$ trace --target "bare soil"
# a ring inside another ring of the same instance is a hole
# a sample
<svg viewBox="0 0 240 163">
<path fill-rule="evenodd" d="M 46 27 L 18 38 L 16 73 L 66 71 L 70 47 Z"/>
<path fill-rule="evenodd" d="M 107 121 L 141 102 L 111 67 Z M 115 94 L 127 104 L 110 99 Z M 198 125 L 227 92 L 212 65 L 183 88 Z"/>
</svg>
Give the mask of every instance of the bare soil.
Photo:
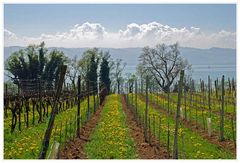
<svg viewBox="0 0 240 163">
<path fill-rule="evenodd" d="M 122 96 L 121 100 L 122 100 L 123 109 L 125 113 L 130 133 L 135 142 L 137 151 L 138 153 L 139 159 L 167 159 L 168 157 L 167 151 L 164 146 L 159 145 L 157 140 L 155 140 L 154 136 L 150 135 L 151 143 L 149 143 L 145 142 L 144 133 L 142 129 L 140 124 L 136 121 L 134 116 L 130 108 L 127 108 L 126 102 L 124 97 Z M 104 106 L 105 102 L 104 100 L 103 104 L 86 124 L 86 125 L 82 127 L 80 137 L 76 137 L 74 140 L 67 142 L 65 147 L 60 151 L 59 156 L 60 159 L 87 159 L 87 156 L 84 150 L 84 146 L 87 142 L 91 141 L 90 136 L 95 128 L 100 118 L 101 112 Z"/>
<path fill-rule="evenodd" d="M 155 139 L 153 135 L 151 135 L 150 140 L 151 138 L 151 143 L 146 143 L 145 141 L 144 134 L 143 130 L 140 125 L 136 120 L 132 111 L 132 109 L 127 107 L 126 100 L 122 94 L 121 100 L 126 117 L 128 126 L 129 126 L 130 133 L 135 142 L 138 154 L 141 160 L 142 159 L 166 159 L 168 158 L 168 154 L 166 149 L 163 146 L 159 145 L 158 141 Z"/>
<path fill-rule="evenodd" d="M 236 148 L 234 142 L 231 140 L 227 140 L 227 139 L 223 141 L 219 141 L 219 137 L 217 133 L 213 131 L 211 136 L 208 135 L 207 130 L 204 130 L 203 127 L 198 124 L 197 125 L 195 121 L 191 121 L 191 122 L 184 119 L 181 122 L 184 126 L 190 129 L 194 132 L 198 133 L 201 137 L 213 144 L 214 144 L 223 149 L 227 149 L 228 150 L 236 156 Z M 152 101 L 149 101 L 149 104 L 153 107 L 158 109 L 156 110 L 158 110 L 164 114 L 168 114 L 166 110 L 160 107 L 159 105 Z M 173 118 L 175 118 L 175 114 L 170 112 L 170 116 Z M 142 96 L 140 97 L 143 101 L 144 100 Z"/>
<path fill-rule="evenodd" d="M 101 112 L 104 106 L 105 102 L 105 99 L 103 103 L 100 107 L 99 107 L 91 118 L 81 129 L 80 133 L 80 137 L 76 137 L 73 141 L 69 141 L 64 148 L 60 151 L 59 158 L 62 159 L 87 159 L 87 156 L 85 152 L 84 151 L 84 146 L 87 142 L 91 141 L 90 138 L 91 133 L 92 133 L 96 126 L 101 114 Z"/>
</svg>

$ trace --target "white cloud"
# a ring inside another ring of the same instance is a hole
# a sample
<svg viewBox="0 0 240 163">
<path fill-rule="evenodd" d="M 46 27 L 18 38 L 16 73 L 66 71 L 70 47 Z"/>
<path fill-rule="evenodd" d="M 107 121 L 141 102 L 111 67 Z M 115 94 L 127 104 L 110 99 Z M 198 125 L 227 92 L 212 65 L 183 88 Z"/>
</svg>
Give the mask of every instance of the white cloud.
<svg viewBox="0 0 240 163">
<path fill-rule="evenodd" d="M 129 37 L 127 38 L 131 37 L 129 38 L 134 37 L 137 35 L 137 34 L 141 32 L 141 28 L 138 24 L 134 23 L 127 25 L 127 29 L 124 31 L 120 30 L 119 32 L 121 37 Z"/>
<path fill-rule="evenodd" d="M 10 39 L 16 39 L 17 38 L 16 34 L 15 34 L 12 32 L 6 29 L 4 29 L 4 37 Z"/>
<path fill-rule="evenodd" d="M 5 42 L 5 46 L 18 45 L 25 46 L 32 43 L 38 43 L 44 40 L 48 46 L 76 47 L 119 47 L 117 48 L 126 47 L 142 47 L 148 45 L 152 46 L 158 43 L 162 43 L 171 44 L 178 41 L 181 46 L 201 48 L 219 47 L 230 48 L 236 48 L 236 33 L 223 30 L 215 33 L 207 34 L 201 31 L 201 29 L 197 27 L 190 27 L 189 29 L 185 27 L 181 28 L 176 28 L 161 24 L 157 22 L 153 22 L 146 24 L 140 24 L 132 23 L 127 25 L 125 29 L 121 29 L 117 32 L 113 33 L 107 32 L 101 24 L 87 22 L 81 25 L 77 24 L 72 28 L 68 31 L 60 33 L 52 34 L 47 34 L 43 33 L 38 37 L 19 37 L 15 34 L 6 29 L 4 30 Z"/>
</svg>

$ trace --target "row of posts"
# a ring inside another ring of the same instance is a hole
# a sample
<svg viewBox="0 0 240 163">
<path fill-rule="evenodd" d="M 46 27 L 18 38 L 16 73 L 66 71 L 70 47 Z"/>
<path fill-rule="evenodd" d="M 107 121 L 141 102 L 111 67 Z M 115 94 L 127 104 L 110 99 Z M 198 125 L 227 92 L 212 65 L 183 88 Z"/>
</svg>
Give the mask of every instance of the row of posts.
<svg viewBox="0 0 240 163">
<path fill-rule="evenodd" d="M 181 71 L 180 75 L 180 79 L 178 85 L 178 96 L 176 112 L 175 121 L 174 140 L 173 149 L 173 153 L 172 155 L 174 159 L 178 159 L 178 137 L 179 121 L 182 109 L 181 107 L 182 93 L 184 87 L 184 93 L 186 93 L 186 90 L 184 86 L 183 88 L 184 78 L 184 71 Z M 224 98 L 225 94 L 224 87 L 225 82 L 224 75 L 222 76 L 221 87 L 221 100 L 220 121 L 220 128 L 219 141 L 224 141 Z M 148 112 L 149 98 L 148 100 L 149 79 L 147 76 L 146 79 L 145 100 L 145 104 L 144 125 L 144 133 L 145 141 L 148 142 L 148 137 L 147 133 L 148 129 Z M 208 104 L 208 116 L 207 121 L 208 133 L 210 137 L 212 134 L 212 126 L 211 117 L 212 113 L 211 108 L 211 93 L 210 95 L 211 87 L 210 76 L 208 76 L 208 100 L 207 98 Z M 135 112 L 137 115 L 137 106 L 138 108 L 137 101 L 137 91 L 138 89 L 137 85 L 137 81 L 135 81 Z M 170 143 L 169 136 L 170 132 L 169 127 L 169 121 L 168 123 L 168 141 L 167 145 L 168 149 L 167 149 L 169 154 L 170 149 L 169 148 L 169 141 Z M 130 82 L 127 89 L 133 93 L 133 82 L 131 86 L 130 87 Z M 204 84 L 205 83 L 201 82 L 202 90 L 204 96 Z M 169 90 L 168 92 L 168 117 L 169 115 Z M 143 89 L 143 87 L 142 82 L 141 84 L 141 93 Z M 186 95 L 184 98 L 184 102 L 186 103 Z M 186 117 L 186 107 L 185 109 L 185 119 Z M 192 86 L 193 85 L 193 81 L 192 80 L 191 85 Z M 191 91 L 192 94 L 192 88 L 190 91 Z"/>
<path fill-rule="evenodd" d="M 61 70 L 59 83 L 58 83 L 56 95 L 55 97 L 56 99 L 54 103 L 53 111 L 52 111 L 51 115 L 45 135 L 42 144 L 42 148 L 39 157 L 40 159 L 44 159 L 46 156 L 46 155 L 48 148 L 52 131 L 54 125 L 55 115 L 56 117 L 57 104 L 56 102 L 59 97 L 61 93 L 62 87 L 67 66 L 62 66 L 60 70 Z M 77 95 L 78 99 L 77 106 L 77 136 L 80 137 L 80 120 L 81 110 L 80 106 L 81 94 L 81 78 L 79 75 L 78 80 L 78 91 Z M 90 101 L 89 80 L 88 82 L 88 95 L 87 99 L 88 105 L 88 113 L 87 118 L 89 121 L 90 115 Z M 94 97 L 94 112 L 96 111 L 95 98 L 95 94 Z M 99 102 L 99 96 L 96 97 L 98 98 L 97 102 Z"/>
</svg>

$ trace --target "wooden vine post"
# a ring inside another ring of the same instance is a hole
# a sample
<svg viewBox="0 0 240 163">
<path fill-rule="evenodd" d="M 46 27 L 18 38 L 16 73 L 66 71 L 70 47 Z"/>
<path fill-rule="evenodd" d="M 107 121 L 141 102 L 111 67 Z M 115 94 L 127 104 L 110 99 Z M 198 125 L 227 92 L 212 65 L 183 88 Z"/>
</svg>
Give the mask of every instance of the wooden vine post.
<svg viewBox="0 0 240 163">
<path fill-rule="evenodd" d="M 89 121 L 90 117 L 90 82 L 88 78 L 87 80 L 87 108 L 88 106 L 87 118 Z"/>
<path fill-rule="evenodd" d="M 100 86 L 98 81 L 97 83 L 98 87 L 97 92 L 97 108 L 100 104 L 99 97 Z"/>
<path fill-rule="evenodd" d="M 8 86 L 6 82 L 5 85 L 5 97 L 6 101 L 4 102 L 7 102 L 3 104 L 7 106 L 8 107 L 4 107 L 4 114 L 6 118 L 8 117 L 7 110 L 8 112 L 9 101 L 10 103 L 8 96 Z"/>
<path fill-rule="evenodd" d="M 148 120 L 147 115 L 148 117 L 148 86 L 149 82 L 148 84 L 149 80 L 147 75 L 146 80 L 146 99 L 145 112 L 145 116 L 144 120 L 145 118 L 145 123 L 143 124 L 145 124 L 144 128 L 144 132 L 145 142 L 148 142 L 147 138 L 147 134 Z"/>
<path fill-rule="evenodd" d="M 94 114 L 96 111 L 96 103 L 95 94 L 95 90 L 93 90 L 93 97 L 94 109 Z"/>
<path fill-rule="evenodd" d="M 236 98 L 236 88 L 234 78 L 232 78 L 232 96 L 234 97 L 235 96 Z"/>
<path fill-rule="evenodd" d="M 205 131 L 205 122 L 204 113 L 204 109 L 203 109 L 205 106 L 205 99 L 206 101 L 205 96 L 205 87 L 204 80 L 202 80 L 202 102 L 201 103 L 202 107 L 201 111 L 202 109 L 202 117 L 203 127 Z"/>
<path fill-rule="evenodd" d="M 168 131 L 167 134 L 167 146 L 168 158 L 170 158 L 170 124 L 169 120 L 170 116 L 170 89 L 168 86 L 167 96 L 168 104 L 167 102 L 168 108 L 168 112 L 167 110 L 168 113 L 167 118 L 168 116 L 167 130 Z"/>
<path fill-rule="evenodd" d="M 61 93 L 63 83 L 65 74 L 66 72 L 67 67 L 66 65 L 62 65 L 60 68 L 60 79 L 57 86 L 57 91 L 56 91 L 54 103 L 52 112 L 51 113 L 50 118 L 48 124 L 47 130 L 46 130 L 42 144 L 42 148 L 40 152 L 39 159 L 43 159 L 47 156 L 46 155 L 49 145 L 50 139 L 53 127 L 56 114 L 57 106 L 57 102 Z"/>
<path fill-rule="evenodd" d="M 218 99 L 218 77 L 215 81 L 215 89 L 216 95 L 216 99 Z"/>
<path fill-rule="evenodd" d="M 38 93 L 39 97 L 38 95 L 39 101 L 39 117 L 40 115 L 39 120 L 40 124 L 42 121 L 42 101 L 41 88 L 42 87 L 41 84 L 41 78 L 39 78 L 38 89 L 39 93 L 38 91 L 39 95 Z"/>
<path fill-rule="evenodd" d="M 138 94 L 137 89 L 137 80 L 135 80 L 135 110 L 136 108 L 135 113 L 137 118 L 138 107 L 137 100 L 137 92 Z"/>
<path fill-rule="evenodd" d="M 186 92 L 187 94 L 186 87 L 186 77 L 184 80 L 184 111 L 185 115 L 184 113 L 184 118 L 187 122 L 187 115 L 186 102 Z"/>
<path fill-rule="evenodd" d="M 211 85 L 210 76 L 208 76 L 208 113 L 207 124 L 208 130 L 208 134 L 210 137 L 212 133 L 212 129 L 211 114 Z"/>
<path fill-rule="evenodd" d="M 192 106 L 192 102 L 193 90 L 193 86 L 192 79 L 190 79 L 190 106 L 191 108 Z M 192 111 L 192 110 L 190 107 L 189 111 L 190 112 L 189 115 L 189 123 L 190 121 L 189 125 L 191 123 Z"/>
<path fill-rule="evenodd" d="M 224 139 L 224 97 L 225 93 L 224 88 L 224 74 L 222 77 L 222 91 L 221 89 L 222 93 L 222 97 L 221 100 L 222 104 L 221 104 L 220 119 L 220 141 L 223 141 Z"/>
<path fill-rule="evenodd" d="M 134 84 L 134 80 L 130 82 L 131 85 L 130 86 L 132 97 L 132 104 L 134 104 L 134 96 L 133 92 L 134 94 L 133 90 Z"/>
<path fill-rule="evenodd" d="M 174 142 L 173 147 L 173 159 L 178 159 L 178 132 L 179 120 L 181 103 L 182 93 L 183 84 L 184 70 L 181 70 L 180 74 L 180 78 L 179 85 L 178 95 L 177 110 L 175 120 L 176 123 L 175 124 Z"/>
<path fill-rule="evenodd" d="M 78 99 L 77 103 L 78 101 L 77 106 L 77 136 L 80 137 L 80 100 L 81 96 L 80 98 L 81 94 L 80 95 L 81 91 L 81 78 L 82 77 L 78 76 Z"/>
</svg>

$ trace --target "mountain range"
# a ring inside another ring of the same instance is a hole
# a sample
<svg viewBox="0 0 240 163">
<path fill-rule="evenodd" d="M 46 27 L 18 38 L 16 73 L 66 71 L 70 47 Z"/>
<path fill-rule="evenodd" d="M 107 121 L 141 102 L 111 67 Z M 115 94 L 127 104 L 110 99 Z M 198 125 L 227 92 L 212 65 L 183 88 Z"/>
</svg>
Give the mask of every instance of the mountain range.
<svg viewBox="0 0 240 163">
<path fill-rule="evenodd" d="M 198 71 L 206 71 L 206 69 L 212 69 L 229 72 L 230 70 L 234 75 L 236 72 L 236 49 L 221 48 L 217 48 L 215 47 L 207 49 L 203 49 L 184 47 L 180 47 L 179 50 L 180 50 L 180 54 L 183 58 L 187 59 L 190 64 L 192 64 L 193 70 Z M 117 59 L 118 58 L 123 60 L 123 61 L 127 63 L 126 70 L 126 72 L 134 72 L 137 65 L 139 61 L 139 57 L 142 52 L 142 48 L 141 47 L 138 47 L 134 48 L 99 48 L 104 51 L 109 51 L 110 54 L 113 59 Z M 54 47 L 49 47 L 48 50 L 50 51 L 53 49 L 57 49 L 64 52 L 66 56 L 70 57 L 68 58 L 73 58 L 76 54 L 77 58 L 80 58 L 84 51 L 85 51 L 90 48 L 74 48 Z M 21 49 L 26 48 L 24 47 L 15 46 L 11 46 L 9 47 L 4 47 L 4 60 L 6 60 L 12 53 Z"/>
</svg>

